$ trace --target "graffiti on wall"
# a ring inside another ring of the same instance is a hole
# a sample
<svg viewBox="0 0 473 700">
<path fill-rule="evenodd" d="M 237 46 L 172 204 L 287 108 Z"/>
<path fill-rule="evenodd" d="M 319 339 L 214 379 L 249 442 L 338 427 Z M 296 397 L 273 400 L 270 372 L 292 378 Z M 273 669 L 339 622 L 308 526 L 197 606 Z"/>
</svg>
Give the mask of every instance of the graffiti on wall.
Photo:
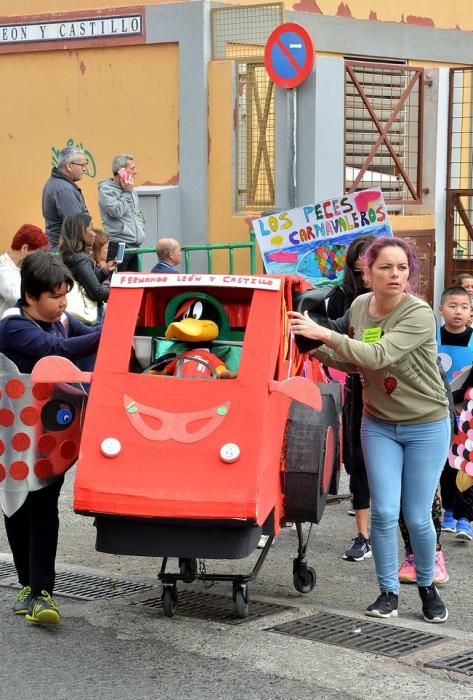
<svg viewBox="0 0 473 700">
<path fill-rule="evenodd" d="M 74 143 L 74 139 L 69 138 L 64 146 L 60 149 L 58 149 L 53 146 L 51 147 L 52 155 L 51 164 L 52 162 L 52 167 L 57 167 L 59 159 L 60 152 L 62 148 L 74 146 L 84 151 L 85 156 L 87 159 L 87 166 L 85 172 L 86 175 L 92 178 L 96 177 L 96 167 L 95 160 L 92 154 L 89 150 L 85 149 L 82 143 Z"/>
</svg>

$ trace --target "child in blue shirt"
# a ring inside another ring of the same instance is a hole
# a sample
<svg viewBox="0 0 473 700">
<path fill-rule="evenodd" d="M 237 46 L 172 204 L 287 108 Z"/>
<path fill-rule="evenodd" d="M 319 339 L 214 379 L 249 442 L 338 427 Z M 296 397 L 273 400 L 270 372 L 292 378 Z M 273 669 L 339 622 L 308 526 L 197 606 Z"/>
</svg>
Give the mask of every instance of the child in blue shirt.
<svg viewBox="0 0 473 700">
<path fill-rule="evenodd" d="M 455 378 L 455 374 L 464 368 L 473 364 L 473 328 L 467 325 L 470 317 L 470 297 L 467 289 L 462 286 L 451 286 L 444 290 L 441 298 L 440 313 L 444 320 L 444 325 L 439 328 L 437 336 L 438 350 L 441 361 L 450 382 Z M 467 542 L 473 540 L 473 532 L 470 521 L 473 520 L 473 486 L 461 493 L 456 485 L 456 478 L 458 471 L 449 466 L 447 461 L 441 476 L 441 494 L 444 513 L 441 527 L 443 532 L 453 532 L 457 540 Z M 453 392 L 454 403 L 462 402 L 467 387 L 472 386 L 473 377 L 471 372 L 461 389 Z"/>
</svg>

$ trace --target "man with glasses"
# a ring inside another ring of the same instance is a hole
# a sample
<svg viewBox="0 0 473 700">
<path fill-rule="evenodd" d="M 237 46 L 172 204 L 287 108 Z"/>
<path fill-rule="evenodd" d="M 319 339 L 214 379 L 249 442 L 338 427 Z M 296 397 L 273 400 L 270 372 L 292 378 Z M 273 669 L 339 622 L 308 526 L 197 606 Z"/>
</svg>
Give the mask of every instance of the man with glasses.
<svg viewBox="0 0 473 700">
<path fill-rule="evenodd" d="M 138 196 L 135 190 L 136 165 L 132 154 L 122 153 L 114 157 L 112 164 L 112 171 L 113 177 L 103 180 L 98 184 L 99 194 L 99 207 L 104 229 L 112 241 L 123 242 L 126 249 L 140 247 L 145 239 L 144 219 L 139 208 Z M 118 267 L 118 271 L 138 271 L 138 255 L 126 252 L 124 260 Z"/>
<path fill-rule="evenodd" d="M 87 160 L 83 150 L 73 146 L 68 146 L 59 153 L 58 166 L 52 168 L 51 175 L 44 186 L 42 196 L 42 209 L 45 222 L 45 231 L 50 243 L 50 251 L 57 248 L 63 220 L 66 215 L 78 213 L 88 213 L 84 198 L 81 190 L 76 183 L 82 179 L 87 166 Z"/>
</svg>

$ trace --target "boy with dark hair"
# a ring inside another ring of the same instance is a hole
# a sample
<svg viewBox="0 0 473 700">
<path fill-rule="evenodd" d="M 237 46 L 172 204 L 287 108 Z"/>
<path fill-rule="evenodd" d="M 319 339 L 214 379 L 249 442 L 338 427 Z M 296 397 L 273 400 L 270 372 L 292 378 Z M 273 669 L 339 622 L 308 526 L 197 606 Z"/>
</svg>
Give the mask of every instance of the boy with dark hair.
<svg viewBox="0 0 473 700">
<path fill-rule="evenodd" d="M 0 322 L 0 352 L 17 366 L 20 373 L 29 374 L 38 360 L 49 355 L 58 355 L 74 361 L 97 352 L 100 335 L 100 328 L 85 326 L 65 312 L 67 302 L 66 295 L 73 285 L 73 278 L 58 256 L 43 252 L 37 252 L 25 258 L 21 270 L 21 297 L 13 311 Z M 60 615 L 52 595 L 55 577 L 55 561 L 59 529 L 58 500 L 64 477 L 60 476 L 50 476 L 39 483 L 34 490 L 29 491 L 23 504 L 12 514 L 4 516 L 6 530 L 21 588 L 13 609 L 16 614 L 25 615 L 27 620 L 38 623 L 59 623 Z"/>
<path fill-rule="evenodd" d="M 461 370 L 473 364 L 473 328 L 467 325 L 470 317 L 470 297 L 468 291 L 462 286 L 453 285 L 447 288 L 442 293 L 439 311 L 444 320 L 444 325 L 439 328 L 437 336 L 438 352 L 450 383 Z M 473 532 L 470 521 L 473 520 L 473 486 L 462 493 L 457 487 L 456 478 L 458 471 L 450 467 L 447 462 L 441 476 L 441 494 L 444 511 L 442 523 L 442 531 L 455 533 L 455 538 L 461 541 L 471 541 L 473 537 Z M 472 386 L 473 375 L 470 371 L 470 375 L 459 390 L 453 392 L 454 403 L 462 402 L 467 387 Z"/>
</svg>

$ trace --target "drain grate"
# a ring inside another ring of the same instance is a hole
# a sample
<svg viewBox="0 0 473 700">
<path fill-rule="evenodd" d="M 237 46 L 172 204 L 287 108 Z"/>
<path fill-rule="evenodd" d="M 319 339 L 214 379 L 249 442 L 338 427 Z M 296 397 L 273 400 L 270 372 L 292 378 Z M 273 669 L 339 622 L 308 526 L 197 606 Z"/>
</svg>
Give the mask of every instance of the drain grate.
<svg viewBox="0 0 473 700">
<path fill-rule="evenodd" d="M 425 667 L 440 669 L 449 671 L 453 671 L 464 674 L 469 676 L 473 676 L 473 650 L 469 650 L 441 659 L 431 661 L 424 664 Z"/>
<path fill-rule="evenodd" d="M 297 610 L 297 608 L 251 599 L 249 601 L 249 614 L 247 618 L 237 618 L 232 598 L 222 595 L 193 591 L 179 590 L 176 614 L 182 616 L 222 622 L 228 624 L 238 624 L 290 610 Z M 131 605 L 137 605 L 161 611 L 162 607 L 161 594 L 141 601 L 133 601 Z"/>
<path fill-rule="evenodd" d="M 152 589 L 154 585 L 127 581 L 119 579 L 67 572 L 61 572 L 56 575 L 55 594 L 86 600 L 111 599 L 116 597 L 138 593 Z"/>
<path fill-rule="evenodd" d="M 367 652 L 393 657 L 414 652 L 421 648 L 444 641 L 442 637 L 405 628 L 324 613 L 312 616 L 276 626 L 268 630 L 315 641 L 318 641 Z"/>
<path fill-rule="evenodd" d="M 0 577 L 9 577 L 13 575 L 16 575 L 16 571 L 15 566 L 11 563 L 0 563 Z"/>
</svg>

